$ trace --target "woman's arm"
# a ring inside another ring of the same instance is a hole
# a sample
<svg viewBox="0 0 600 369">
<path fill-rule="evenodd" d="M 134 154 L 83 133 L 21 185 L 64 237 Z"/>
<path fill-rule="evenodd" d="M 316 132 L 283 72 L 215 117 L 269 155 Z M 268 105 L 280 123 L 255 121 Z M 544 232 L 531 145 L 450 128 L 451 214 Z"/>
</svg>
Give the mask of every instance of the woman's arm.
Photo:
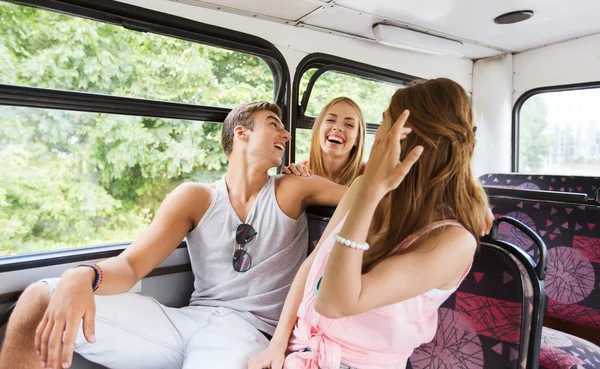
<svg viewBox="0 0 600 369">
<path fill-rule="evenodd" d="M 336 243 L 327 263 L 314 310 L 329 318 L 338 318 L 358 314 L 379 307 L 388 305 L 412 298 L 435 288 L 450 289 L 456 285 L 468 267 L 476 248 L 475 238 L 465 229 L 458 227 L 449 227 L 442 232 L 427 238 L 417 250 L 385 259 L 369 272 L 362 276 L 362 263 L 363 251 L 358 250 Z M 340 233 L 345 238 L 355 240 L 365 239 L 363 226 L 373 213 L 373 202 L 365 195 L 352 208 Z"/>
<path fill-rule="evenodd" d="M 387 258 L 366 274 L 362 274 L 363 251 L 351 248 L 336 242 L 326 266 L 315 307 L 316 311 L 327 317 L 336 318 L 357 314 L 371 309 L 407 299 L 425 292 L 431 289 L 441 287 L 459 278 L 466 269 L 475 249 L 475 240 L 466 230 L 456 227 L 450 227 L 436 236 L 428 237 L 419 249 L 424 251 L 414 252 Z M 347 219 L 339 233 L 341 237 L 357 242 L 365 242 L 375 209 L 385 194 L 399 185 L 422 152 L 422 147 L 415 148 L 407 157 L 404 162 L 399 162 L 400 152 L 400 140 L 410 132 L 403 126 L 409 114 L 405 111 L 385 136 L 374 145 L 366 172 L 361 181 L 352 186 L 357 194 L 356 200 L 351 204 Z"/>
<path fill-rule="evenodd" d="M 323 242 L 338 225 L 347 213 L 350 205 L 353 201 L 356 194 L 350 189 L 341 200 L 314 250 L 302 264 L 294 279 L 286 298 L 278 324 L 275 332 L 268 348 L 260 354 L 251 358 L 249 362 L 249 369 L 259 369 L 268 368 L 277 369 L 281 368 L 291 334 L 297 319 L 297 313 L 303 297 L 303 293 L 308 275 L 313 262 Z"/>
</svg>

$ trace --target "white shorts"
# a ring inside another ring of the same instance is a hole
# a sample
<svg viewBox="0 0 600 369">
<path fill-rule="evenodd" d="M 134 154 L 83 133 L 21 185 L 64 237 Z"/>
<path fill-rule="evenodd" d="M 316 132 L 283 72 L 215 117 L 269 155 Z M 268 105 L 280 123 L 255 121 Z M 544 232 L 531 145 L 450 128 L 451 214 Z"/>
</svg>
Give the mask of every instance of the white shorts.
<svg viewBox="0 0 600 369">
<path fill-rule="evenodd" d="M 151 297 L 130 293 L 110 296 L 95 296 L 96 308 L 95 335 L 97 341 L 93 345 L 87 342 L 80 327 L 75 346 L 75 352 L 87 359 L 111 369 L 173 369 L 177 368 L 190 369 L 246 369 L 249 358 L 267 348 L 269 341 L 261 332 L 230 309 L 213 307 L 191 306 L 180 308 L 172 308 L 164 306 Z M 42 280 L 48 284 L 52 293 L 58 284 L 59 278 Z"/>
</svg>

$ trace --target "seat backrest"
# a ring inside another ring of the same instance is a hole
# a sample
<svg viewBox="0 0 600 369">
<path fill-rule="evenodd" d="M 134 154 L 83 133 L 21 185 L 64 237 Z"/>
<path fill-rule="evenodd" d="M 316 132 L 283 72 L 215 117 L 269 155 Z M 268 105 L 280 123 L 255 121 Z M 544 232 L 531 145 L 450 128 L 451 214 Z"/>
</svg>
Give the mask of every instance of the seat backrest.
<svg viewBox="0 0 600 369">
<path fill-rule="evenodd" d="M 475 257 L 471 270 L 456 292 L 440 307 L 438 318 L 438 329 L 432 341 L 417 348 L 411 356 L 408 368 L 416 369 L 433 368 L 497 369 L 516 368 L 537 368 L 543 315 L 543 282 L 537 278 L 531 258 L 513 245 L 493 240 L 486 240 L 481 243 L 481 250 Z"/>
<path fill-rule="evenodd" d="M 482 243 L 481 250 L 476 256 L 471 270 L 459 288 L 442 306 L 439 311 L 438 330 L 433 341 L 416 349 L 411 357 L 407 368 L 461 368 L 472 369 L 513 368 L 517 369 L 537 368 L 541 332 L 543 284 L 537 277 L 531 257 L 516 247 L 500 241 L 488 240 Z M 317 244 L 329 218 L 309 213 L 309 238 L 312 246 Z"/>
<path fill-rule="evenodd" d="M 308 228 L 309 234 L 309 240 L 308 255 L 312 252 L 318 243 L 327 225 L 335 210 L 335 208 L 331 207 L 320 207 L 314 206 L 307 209 Z"/>
<path fill-rule="evenodd" d="M 585 192 L 590 200 L 594 199 L 596 193 L 600 187 L 600 177 L 576 176 L 542 175 L 538 175 L 511 173 L 491 173 L 480 176 L 479 178 L 483 186 L 496 186 L 501 187 L 565 192 Z"/>
<path fill-rule="evenodd" d="M 587 327 L 600 333 L 600 206 L 548 201 L 538 201 L 516 198 L 488 196 L 494 214 L 517 218 L 538 234 L 544 241 L 548 248 L 548 267 L 546 280 L 547 316 Z M 508 224 L 502 224 L 499 228 L 499 239 L 513 244 L 524 250 L 536 261 L 539 256 L 530 239 L 521 232 Z"/>
</svg>

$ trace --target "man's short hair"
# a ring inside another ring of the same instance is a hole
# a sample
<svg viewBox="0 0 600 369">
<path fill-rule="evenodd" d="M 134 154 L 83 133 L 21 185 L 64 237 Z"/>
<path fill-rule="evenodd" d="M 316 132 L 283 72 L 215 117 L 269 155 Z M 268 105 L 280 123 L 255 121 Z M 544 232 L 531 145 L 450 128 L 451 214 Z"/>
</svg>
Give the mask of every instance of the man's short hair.
<svg viewBox="0 0 600 369">
<path fill-rule="evenodd" d="M 222 131 L 221 144 L 225 154 L 229 156 L 233 150 L 234 128 L 239 125 L 247 128 L 251 130 L 254 128 L 254 116 L 256 112 L 268 110 L 276 114 L 281 121 L 282 117 L 281 110 L 277 104 L 261 101 L 238 105 L 227 115 L 223 124 Z"/>
</svg>

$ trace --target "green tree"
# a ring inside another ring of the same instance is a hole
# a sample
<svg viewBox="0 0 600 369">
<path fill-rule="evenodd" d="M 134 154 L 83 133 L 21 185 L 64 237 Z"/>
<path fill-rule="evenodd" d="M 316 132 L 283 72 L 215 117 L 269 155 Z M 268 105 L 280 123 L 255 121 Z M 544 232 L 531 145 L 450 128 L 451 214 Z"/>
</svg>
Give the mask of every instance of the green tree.
<svg viewBox="0 0 600 369">
<path fill-rule="evenodd" d="M 332 71 L 328 71 L 319 77 L 314 86 L 309 99 L 307 110 L 307 114 L 311 116 L 317 116 L 321 109 L 330 101 L 334 98 L 341 96 L 346 96 L 352 98 L 361 108 L 367 122 L 374 123 L 380 123 L 382 118 L 382 114 L 387 108 L 391 98 L 394 93 L 400 86 L 377 81 L 368 80 L 363 78 Z M 312 74 L 306 73 L 304 78 L 305 82 Z"/>
<path fill-rule="evenodd" d="M 0 155 L 7 164 L 0 167 L 0 233 L 5 236 L 0 240 L 0 255 L 131 240 L 148 224 L 164 195 L 184 180 L 212 181 L 223 175 L 227 162 L 220 147 L 220 124 L 216 123 L 63 111 L 31 108 L 0 107 Z M 233 106 L 241 102 L 272 99 L 274 82 L 268 66 L 258 57 L 159 35 L 139 33 L 108 24 L 8 3 L 0 2 L 0 43 L 1 83 L 218 106 Z"/>
<path fill-rule="evenodd" d="M 18 107 L 0 106 L 0 256 L 27 252 L 131 241 L 151 221 L 158 206 L 167 193 L 184 181 L 211 182 L 221 177 L 226 170 L 227 162 L 220 146 L 220 123 Z M 0 83 L 54 89 L 233 108 L 238 103 L 273 99 L 274 81 L 270 69 L 262 59 L 251 55 L 165 36 L 128 30 L 114 25 L 0 1 Z M 309 114 L 316 114 L 327 101 L 339 95 L 352 96 L 364 109 L 370 122 L 378 122 L 395 87 L 329 71 L 318 80 L 309 104 Z M 308 156 L 310 130 L 298 134 L 298 148 Z"/>
<path fill-rule="evenodd" d="M 552 135 L 547 120 L 547 108 L 542 94 L 529 98 L 523 105 L 520 112 L 519 127 L 519 165 L 521 171 L 533 173 L 539 171 L 544 166 L 544 160 L 551 156 L 553 150 L 556 146 L 556 135 Z"/>
</svg>

